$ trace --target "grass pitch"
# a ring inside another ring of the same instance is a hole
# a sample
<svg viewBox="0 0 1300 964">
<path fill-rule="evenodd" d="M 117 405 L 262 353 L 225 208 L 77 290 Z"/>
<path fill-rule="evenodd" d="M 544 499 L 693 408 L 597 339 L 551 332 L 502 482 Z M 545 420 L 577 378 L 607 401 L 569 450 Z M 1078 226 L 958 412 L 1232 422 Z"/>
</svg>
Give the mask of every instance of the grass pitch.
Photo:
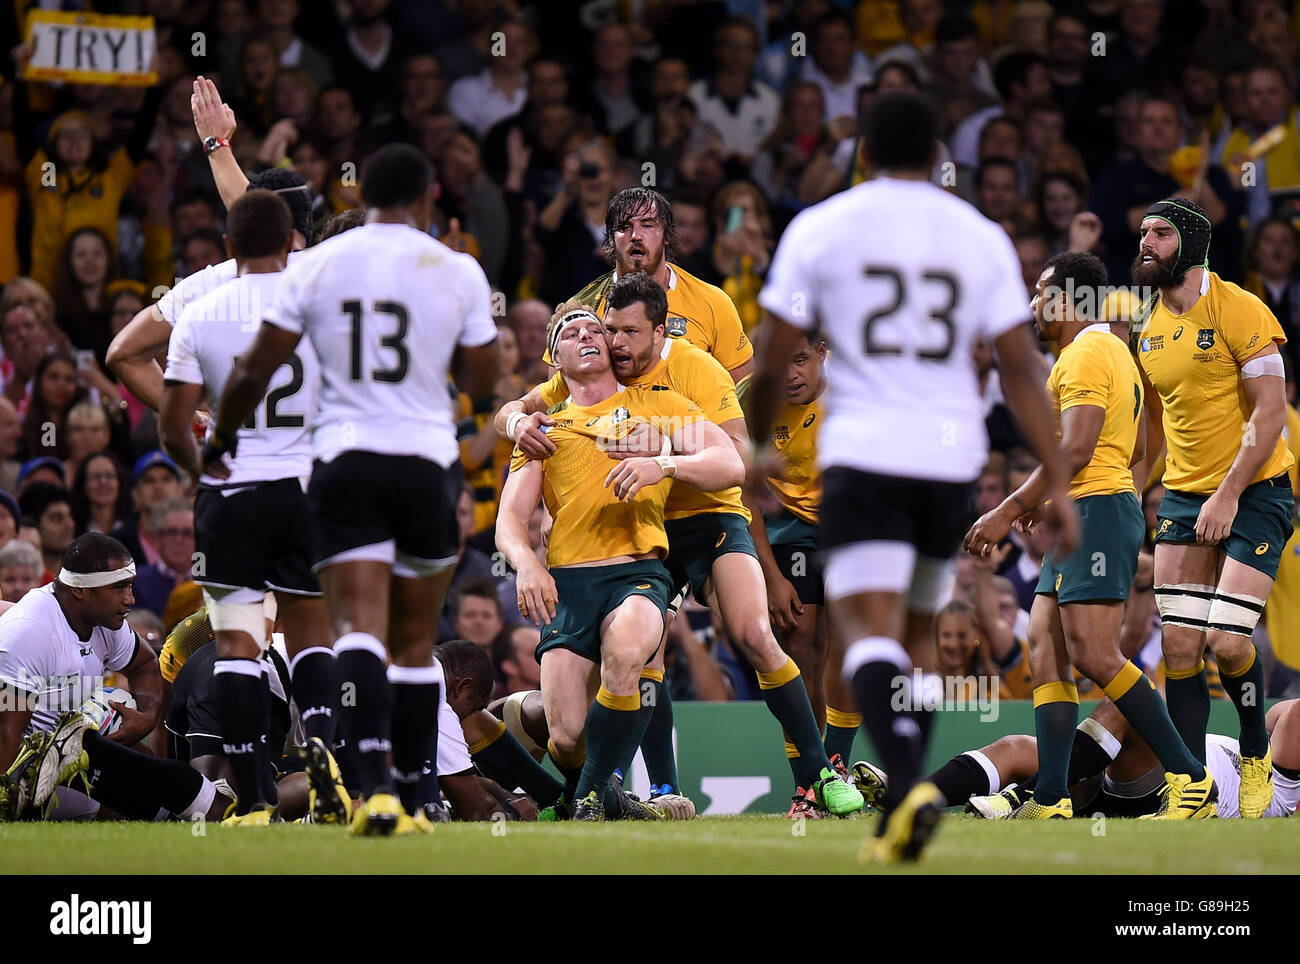
<svg viewBox="0 0 1300 964">
<path fill-rule="evenodd" d="M 809 874 L 882 872 L 857 861 L 861 842 L 871 833 L 875 818 L 809 821 L 801 827 L 776 816 L 707 817 L 684 823 L 534 824 L 455 824 L 439 826 L 433 835 L 386 839 L 352 839 L 338 828 L 292 825 L 252 828 L 171 824 L 0 824 L 0 853 L 6 874 L 101 874 L 107 865 L 117 874 L 530 874 Z M 1200 821 L 1156 824 L 1123 819 L 990 823 L 948 815 L 919 865 L 887 872 L 939 874 L 1294 874 L 1300 846 L 1300 822 L 1294 819 Z"/>
</svg>

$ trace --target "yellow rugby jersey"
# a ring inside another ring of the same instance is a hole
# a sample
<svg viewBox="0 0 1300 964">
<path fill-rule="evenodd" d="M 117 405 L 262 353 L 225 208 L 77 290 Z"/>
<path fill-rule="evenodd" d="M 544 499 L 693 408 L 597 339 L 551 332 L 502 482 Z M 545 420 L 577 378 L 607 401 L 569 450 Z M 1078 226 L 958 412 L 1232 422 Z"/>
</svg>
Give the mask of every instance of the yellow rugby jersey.
<svg viewBox="0 0 1300 964">
<path fill-rule="evenodd" d="M 216 638 L 211 626 L 206 609 L 201 608 L 176 625 L 168 635 L 164 646 L 159 656 L 159 665 L 162 678 L 169 683 L 173 683 L 187 660 L 200 648 Z"/>
<path fill-rule="evenodd" d="M 1141 377 L 1125 343 L 1111 333 L 1108 324 L 1096 324 L 1084 329 L 1061 353 L 1050 373 L 1047 385 L 1048 396 L 1058 414 L 1076 406 L 1091 405 L 1105 409 L 1104 421 L 1092 458 L 1071 480 L 1070 495 L 1075 499 L 1096 495 L 1135 491 L 1129 464 L 1137 441 L 1142 404 Z"/>
<path fill-rule="evenodd" d="M 753 347 L 746 335 L 734 303 L 722 289 L 701 280 L 675 265 L 669 265 L 668 307 L 666 329 L 669 337 L 686 341 L 714 356 L 728 372 L 753 359 Z M 603 318 L 607 292 L 614 280 L 614 272 L 602 276 L 574 296 Z M 550 363 L 549 351 L 544 360 Z"/>
<path fill-rule="evenodd" d="M 769 477 L 765 480 L 769 488 L 785 508 L 799 518 L 813 525 L 818 525 L 822 488 L 821 473 L 816 464 L 817 439 L 824 411 L 819 397 L 803 405 L 784 404 L 774 424 L 771 436 L 772 442 L 785 458 L 787 467 L 784 478 Z"/>
<path fill-rule="evenodd" d="M 1291 538 L 1283 550 L 1273 589 L 1269 594 L 1264 613 L 1268 632 L 1276 659 L 1292 669 L 1300 671 L 1300 532 Z"/>
<path fill-rule="evenodd" d="M 679 394 L 698 407 L 706 418 L 718 425 L 744 416 L 736 394 L 736 388 L 725 368 L 709 354 L 687 343 L 666 340 L 659 360 L 648 372 L 627 382 L 628 387 L 646 387 L 655 392 L 670 391 Z M 750 516 L 741 499 L 741 490 L 738 486 L 711 493 L 704 493 L 692 485 L 675 486 L 669 497 L 665 515 L 667 519 L 678 519 L 706 512 L 730 512 L 743 515 L 748 523 Z M 544 403 L 550 408 L 560 405 L 569 395 L 568 384 L 558 370 L 548 382 L 539 387 Z"/>
<path fill-rule="evenodd" d="M 675 484 L 667 479 L 640 490 L 630 502 L 620 501 L 604 481 L 616 464 L 600 446 L 599 441 L 619 438 L 634 425 L 662 418 L 681 425 L 704 417 L 698 408 L 678 393 L 633 387 L 622 390 L 598 404 L 584 407 L 571 404 L 556 415 L 548 436 L 557 448 L 554 454 L 544 461 L 543 499 L 554 520 L 548 546 L 547 563 L 550 569 L 622 556 L 656 552 L 661 558 L 666 554 L 668 542 L 664 528 L 664 506 Z M 511 471 L 517 470 L 527 459 L 516 446 L 511 459 Z"/>
<path fill-rule="evenodd" d="M 1163 483 L 1168 489 L 1197 494 L 1212 494 L 1226 476 L 1241 446 L 1244 425 L 1253 411 L 1240 374 L 1240 364 L 1266 346 L 1270 340 L 1282 345 L 1287 339 L 1277 321 L 1262 302 L 1239 287 L 1209 272 L 1209 290 L 1186 315 L 1174 315 L 1160 302 L 1138 335 L 1138 360 L 1149 381 L 1159 394 L 1164 407 L 1163 423 L 1168 448 Z M 1281 437 L 1251 483 L 1269 479 L 1289 470 L 1294 461 Z"/>
</svg>

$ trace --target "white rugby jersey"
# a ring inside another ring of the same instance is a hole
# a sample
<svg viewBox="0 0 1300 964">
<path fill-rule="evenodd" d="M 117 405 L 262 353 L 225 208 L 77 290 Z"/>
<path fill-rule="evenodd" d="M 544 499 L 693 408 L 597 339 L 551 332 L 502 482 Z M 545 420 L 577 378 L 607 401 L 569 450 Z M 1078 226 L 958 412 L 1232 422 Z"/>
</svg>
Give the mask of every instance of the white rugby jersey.
<svg viewBox="0 0 1300 964">
<path fill-rule="evenodd" d="M 126 621 L 118 631 L 96 626 L 85 643 L 78 639 L 54 596 L 54 583 L 30 591 L 13 607 L 0 616 L 0 681 L 17 690 L 37 697 L 29 730 L 51 730 L 63 712 L 76 710 L 103 685 L 105 670 L 119 671 L 129 665 L 134 656 L 137 642 L 135 633 Z"/>
<path fill-rule="evenodd" d="M 1031 317 L 1015 249 L 1003 229 L 963 201 L 928 182 L 882 177 L 847 190 L 798 214 L 783 234 L 758 302 L 773 315 L 807 331 L 818 325 L 833 351 L 835 374 L 826 393 L 827 420 L 818 440 L 820 466 L 845 466 L 881 474 L 960 483 L 976 478 L 987 457 L 987 438 L 971 347 L 979 335 L 994 339 Z"/>
<path fill-rule="evenodd" d="M 185 308 L 220 286 L 234 279 L 238 275 L 235 260 L 228 260 L 208 266 L 180 280 L 157 301 L 156 307 L 166 322 L 174 327 Z M 288 253 L 290 263 L 304 252 L 300 250 Z"/>
<path fill-rule="evenodd" d="M 1241 771 L 1241 759 L 1238 739 L 1216 734 L 1206 734 L 1206 764 L 1216 785 L 1218 793 L 1217 808 L 1219 818 L 1239 818 L 1239 790 Z M 1300 782 L 1287 779 L 1274 770 L 1274 794 L 1269 806 L 1264 813 L 1264 817 L 1288 817 L 1295 811 L 1300 795 Z"/>
<path fill-rule="evenodd" d="M 485 275 L 472 256 L 454 251 L 408 224 L 370 223 L 331 238 L 307 251 L 283 273 L 277 295 L 265 320 L 286 330 L 305 334 L 314 343 L 322 374 L 314 438 L 315 457 L 327 462 L 349 450 L 424 457 L 448 468 L 459 456 L 447 373 L 456 346 L 483 346 L 498 337 L 491 310 L 491 291 Z"/>
<path fill-rule="evenodd" d="M 272 302 L 281 273 L 256 273 L 242 275 L 209 292 L 183 310 L 170 336 L 165 379 L 204 386 L 215 411 L 237 358 L 249 349 Z M 224 481 L 205 474 L 200 481 L 217 487 L 310 476 L 312 459 L 311 423 L 314 417 L 320 370 L 311 342 L 303 338 L 289 359 L 272 375 L 267 392 L 248 421 L 239 429 L 236 456 L 228 460 L 232 475 Z"/>
</svg>

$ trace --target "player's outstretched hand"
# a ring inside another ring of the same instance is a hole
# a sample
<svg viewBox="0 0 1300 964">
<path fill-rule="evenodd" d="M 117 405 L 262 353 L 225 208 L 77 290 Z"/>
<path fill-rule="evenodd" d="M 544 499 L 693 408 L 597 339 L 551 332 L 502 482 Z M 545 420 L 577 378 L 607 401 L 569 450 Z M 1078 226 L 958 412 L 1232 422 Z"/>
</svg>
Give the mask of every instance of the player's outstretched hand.
<svg viewBox="0 0 1300 964">
<path fill-rule="evenodd" d="M 768 607 L 771 621 L 781 633 L 792 631 L 804 613 L 804 607 L 793 584 L 783 577 L 777 577 L 767 587 Z"/>
<path fill-rule="evenodd" d="M 990 553 L 1008 534 L 1015 519 L 999 505 L 981 516 L 972 526 L 963 540 L 963 548 L 976 557 L 987 557 Z"/>
<path fill-rule="evenodd" d="M 1237 500 L 1216 490 L 1203 504 L 1195 525 L 1195 530 L 1198 542 L 1205 544 L 1216 544 L 1230 535 L 1238 508 Z"/>
<path fill-rule="evenodd" d="M 555 617 L 558 594 L 554 580 L 546 569 L 538 563 L 519 570 L 516 577 L 517 603 L 521 615 L 539 627 L 552 621 Z"/>
<path fill-rule="evenodd" d="M 191 104 L 194 122 L 200 141 L 210 137 L 216 137 L 228 140 L 232 137 L 236 128 L 236 122 L 233 110 L 223 102 L 214 82 L 200 75 L 194 80 Z"/>
<path fill-rule="evenodd" d="M 608 473 L 604 483 L 605 487 L 613 486 L 616 497 L 624 501 L 631 501 L 642 488 L 658 483 L 666 477 L 663 469 L 654 458 L 631 458 L 622 461 Z"/>
<path fill-rule="evenodd" d="M 538 459 L 549 458 L 556 450 L 555 444 L 546 436 L 545 429 L 555 424 L 553 419 L 543 413 L 533 413 L 519 421 L 514 439 L 521 452 L 529 458 Z"/>
</svg>

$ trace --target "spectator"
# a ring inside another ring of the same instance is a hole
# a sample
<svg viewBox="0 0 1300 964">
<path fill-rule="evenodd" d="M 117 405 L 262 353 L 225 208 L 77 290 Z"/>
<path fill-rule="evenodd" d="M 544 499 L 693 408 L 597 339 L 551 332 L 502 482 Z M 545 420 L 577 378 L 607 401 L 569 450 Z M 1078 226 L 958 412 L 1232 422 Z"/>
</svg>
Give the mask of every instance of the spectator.
<svg viewBox="0 0 1300 964">
<path fill-rule="evenodd" d="M 61 566 L 63 554 L 74 538 L 75 526 L 70 506 L 70 493 L 61 484 L 34 482 L 23 490 L 18 500 L 25 521 L 39 532 L 43 565 L 39 586 L 52 582 Z"/>
<path fill-rule="evenodd" d="M 1098 106 L 1085 80 L 1085 68 L 1089 60 L 1090 48 L 1089 31 L 1083 20 L 1075 13 L 1064 11 L 1056 14 L 1048 23 L 1046 61 L 1050 83 L 1050 98 L 1064 110 L 1067 136 L 1071 142 L 1089 151 L 1090 170 L 1098 169 L 1111 159 L 1114 143 L 1113 133 L 1098 115 Z"/>
<path fill-rule="evenodd" d="M 362 116 L 357 110 L 353 96 L 349 89 L 341 86 L 332 86 L 323 89 L 317 97 L 315 117 L 317 130 L 323 143 L 329 165 L 333 169 L 338 171 L 345 162 L 358 163 L 360 159 L 359 141 L 357 136 L 362 124 Z"/>
<path fill-rule="evenodd" d="M 1064 141 L 1065 115 L 1061 108 L 1051 101 L 1041 101 L 1028 107 L 1024 132 L 1025 148 L 1023 162 L 1028 178 L 1028 184 L 1036 184 L 1046 169 L 1045 160 L 1050 148 Z"/>
<path fill-rule="evenodd" d="M 56 329 L 56 307 L 52 297 L 44 286 L 29 277 L 16 277 L 4 287 L 0 310 L 7 311 L 11 305 L 23 305 L 31 309 L 40 325 L 52 331 Z"/>
<path fill-rule="evenodd" d="M 132 501 L 125 468 L 113 452 L 101 450 L 85 459 L 77 468 L 71 489 L 71 506 L 78 536 L 88 532 L 113 533 L 129 522 L 132 512 Z"/>
<path fill-rule="evenodd" d="M 65 485 L 62 461 L 50 456 L 46 456 L 28 460 L 21 465 L 18 475 L 16 486 L 16 494 L 20 497 L 30 487 L 39 483 L 45 483 L 60 487 Z"/>
<path fill-rule="evenodd" d="M 451 85 L 447 98 L 449 108 L 461 122 L 469 126 L 482 138 L 495 123 L 522 111 L 527 97 L 528 86 L 525 66 L 534 53 L 534 40 L 531 30 L 520 21 L 507 21 L 501 28 L 503 47 L 500 56 L 493 56 L 485 69 L 473 76 L 461 78 Z"/>
<path fill-rule="evenodd" d="M 84 227 L 69 235 L 57 267 L 52 292 L 55 302 L 57 324 L 76 348 L 93 350 L 100 356 L 107 350 L 108 317 L 106 287 L 117 275 L 116 261 L 111 244 L 102 232 L 93 227 Z"/>
<path fill-rule="evenodd" d="M 134 589 L 136 604 L 162 617 L 166 610 L 169 597 L 177 586 L 190 579 L 191 567 L 194 563 L 194 527 L 192 502 L 183 498 L 172 498 L 154 505 L 149 511 L 153 531 L 158 537 L 158 559 L 140 568 L 135 578 Z"/>
<path fill-rule="evenodd" d="M 1017 167 L 1011 160 L 991 159 L 980 164 L 975 177 L 975 202 L 978 209 L 983 215 L 991 220 L 1002 222 L 1014 220 L 1019 212 L 1023 200 L 1020 193 Z"/>
<path fill-rule="evenodd" d="M 419 118 L 428 112 L 444 110 L 446 106 L 447 84 L 437 58 L 432 53 L 420 52 L 408 57 L 403 66 L 397 110 L 393 117 L 374 131 L 373 141 L 381 144 L 396 141 L 418 144 L 420 135 Z"/>
<path fill-rule="evenodd" d="M 621 153 L 632 156 L 647 156 L 663 145 L 666 133 L 664 128 L 671 125 L 667 113 L 677 108 L 689 97 L 692 86 L 688 69 L 684 61 L 674 58 L 666 58 L 656 62 L 652 70 L 650 91 L 653 108 L 626 130 L 617 145 Z M 697 84 L 707 84 L 702 80 Z"/>
<path fill-rule="evenodd" d="M 773 248 L 772 225 L 762 194 L 749 182 L 737 181 L 726 185 L 716 193 L 712 206 L 714 240 L 712 251 L 712 273 L 722 278 L 720 285 L 735 304 L 743 325 L 747 331 L 757 323 L 759 315 L 757 295 L 770 261 Z"/>
<path fill-rule="evenodd" d="M 474 533 L 475 520 L 473 491 L 467 486 L 463 486 L 457 502 L 457 517 L 459 529 L 458 559 L 439 618 L 437 630 L 439 639 L 455 639 L 455 616 L 454 603 L 462 586 L 479 582 L 494 583 L 491 560 L 486 554 L 468 545 L 468 541 Z"/>
<path fill-rule="evenodd" d="M 183 239 L 181 245 L 181 270 L 186 277 L 199 272 L 204 268 L 227 260 L 222 235 L 214 229 L 200 229 Z"/>
<path fill-rule="evenodd" d="M 709 221 L 709 204 L 699 195 L 690 191 L 676 192 L 672 205 L 678 240 L 677 252 L 673 260 L 689 273 L 710 284 L 719 285 L 722 277 L 713 266 Z"/>
<path fill-rule="evenodd" d="M 153 527 L 152 510 L 159 505 L 179 499 L 182 492 L 182 477 L 180 468 L 158 448 L 139 457 L 133 467 L 131 495 L 135 518 L 121 527 L 115 537 L 128 548 L 138 568 L 160 559 L 160 535 Z"/>
<path fill-rule="evenodd" d="M 1214 227 L 1209 257 L 1211 268 L 1230 281 L 1242 279 L 1239 232 L 1228 214 L 1236 196 L 1221 167 L 1211 164 L 1207 142 L 1201 146 L 1200 164 L 1192 188 L 1184 187 L 1169 172 L 1170 160 L 1183 134 L 1177 104 L 1166 98 L 1152 96 L 1142 103 L 1137 158 L 1108 167 L 1099 177 L 1093 189 L 1091 208 L 1101 219 L 1103 227 L 1102 240 L 1110 283 L 1117 286 L 1130 284 L 1130 266 L 1138 251 L 1138 229 L 1149 205 L 1168 196 L 1187 197 L 1202 206 Z"/>
<path fill-rule="evenodd" d="M 1030 105 L 1050 96 L 1050 80 L 1045 59 L 1037 55 L 1024 52 L 1013 52 L 1006 55 L 994 65 L 993 78 L 1002 104 L 979 111 L 966 118 L 955 130 L 950 144 L 953 156 L 958 164 L 973 167 L 977 164 L 980 133 L 986 123 L 994 117 L 1005 115 L 1023 127 Z"/>
<path fill-rule="evenodd" d="M 808 80 L 790 85 L 783 96 L 780 121 L 763 143 L 752 169 L 753 178 L 777 211 L 779 220 L 784 226 L 803 206 L 799 192 L 801 180 L 817 152 L 828 154 L 833 151 L 839 139 L 827 126 L 822 88 Z"/>
<path fill-rule="evenodd" d="M 3 351 L 3 372 L 5 379 L 5 397 L 15 404 L 21 415 L 27 411 L 31 381 L 37 366 L 48 351 L 54 348 L 47 330 L 40 324 L 31 308 L 23 304 L 13 304 L 5 309 L 0 321 L 0 347 Z"/>
<path fill-rule="evenodd" d="M 595 32 L 591 53 L 594 77 L 590 85 L 583 93 L 581 109 L 593 119 L 599 132 L 614 138 L 637 121 L 645 105 L 634 75 L 634 51 L 631 36 L 627 27 L 620 23 L 607 23 Z"/>
<path fill-rule="evenodd" d="M 220 231 L 221 221 L 214 199 L 208 193 L 201 191 L 191 191 L 181 196 L 172 207 L 172 235 L 177 238 L 185 238 L 198 231 L 203 230 Z"/>
<path fill-rule="evenodd" d="M 1013 241 L 1019 261 L 1028 301 L 1032 299 L 1036 293 L 1037 282 L 1042 273 L 1049 254 L 1048 247 L 1042 236 L 1027 233 L 1014 237 Z"/>
<path fill-rule="evenodd" d="M 496 697 L 505 696 L 518 692 L 540 689 L 540 666 L 534 654 L 540 640 L 540 630 L 531 624 L 504 628 L 494 640 L 491 653 L 500 683 Z"/>
<path fill-rule="evenodd" d="M 1220 156 L 1225 166 L 1235 172 L 1249 159 L 1247 153 L 1250 144 L 1265 133 L 1281 125 L 1283 135 L 1280 143 L 1255 160 L 1254 179 L 1246 184 L 1246 214 L 1251 226 L 1274 214 L 1294 206 L 1300 198 L 1300 135 L 1297 131 L 1294 99 L 1283 72 L 1275 66 L 1262 64 L 1253 67 L 1246 76 L 1244 117 L 1228 138 Z"/>
<path fill-rule="evenodd" d="M 1041 179 L 1038 193 L 1037 206 L 1040 230 L 1048 246 L 1049 257 L 1070 249 L 1069 237 L 1071 225 L 1076 215 L 1083 211 L 1088 193 L 1087 184 L 1068 171 L 1047 171 Z"/>
<path fill-rule="evenodd" d="M 41 585 L 44 566 L 41 552 L 27 542 L 11 538 L 0 547 L 0 596 L 7 602 L 16 603 L 31 590 Z M 8 524 L 0 522 L 0 528 Z"/>
<path fill-rule="evenodd" d="M 0 396 L 0 490 L 9 493 L 16 491 L 18 474 L 21 464 L 17 458 L 22 436 L 22 423 L 15 405 L 7 398 Z"/>
<path fill-rule="evenodd" d="M 0 548 L 6 546 L 16 539 L 18 533 L 22 526 L 22 515 L 16 498 L 8 491 L 0 490 L 0 524 Z M 37 573 L 41 569 L 38 556 Z"/>
<path fill-rule="evenodd" d="M 536 182 L 543 171 L 559 169 L 560 161 L 553 151 L 562 138 L 555 140 L 557 133 L 566 134 L 572 130 L 574 118 L 568 103 L 570 89 L 566 66 L 558 60 L 542 56 L 532 58 L 527 69 L 527 100 L 520 111 L 497 122 L 487 133 L 483 141 L 484 163 L 489 175 L 497 182 L 503 182 L 510 165 L 510 144 L 513 131 L 518 131 L 519 149 L 526 150 L 528 159 L 524 166 L 522 188 L 528 190 L 530 195 L 540 187 Z M 549 127 L 558 120 L 558 128 Z"/>
<path fill-rule="evenodd" d="M 979 34 L 975 21 L 965 13 L 948 13 L 937 24 L 934 46 L 929 59 L 930 79 L 927 87 L 941 111 L 943 132 L 950 131 L 968 115 L 997 104 L 997 97 L 988 66 L 980 55 Z"/>
<path fill-rule="evenodd" d="M 160 655 L 166 642 L 167 631 L 161 619 L 150 611 L 142 609 L 134 609 L 127 615 L 127 622 L 143 642 L 147 644 L 156 656 Z"/>
<path fill-rule="evenodd" d="M 59 350 L 45 355 L 38 363 L 33 380 L 33 390 L 23 423 L 22 440 L 23 450 L 28 458 L 50 456 L 62 460 L 68 456 L 67 417 L 73 407 L 88 398 L 88 389 L 79 381 L 76 359 L 69 353 Z"/>
<path fill-rule="evenodd" d="M 67 439 L 68 453 L 64 460 L 66 478 L 70 485 L 84 459 L 95 453 L 109 449 L 113 442 L 112 425 L 104 406 L 93 401 L 87 400 L 73 406 L 67 415 L 65 432 Z"/>
<path fill-rule="evenodd" d="M 1213 145 L 1221 145 L 1231 133 L 1232 123 L 1219 103 L 1220 79 L 1207 59 L 1193 54 L 1183 66 L 1180 73 L 1178 93 L 1184 130 L 1184 142 L 1198 143 L 1202 135 L 1208 135 Z"/>
<path fill-rule="evenodd" d="M 242 125 L 260 137 L 264 136 L 276 120 L 272 89 L 278 68 L 275 45 L 265 36 L 253 36 L 244 41 L 239 51 L 234 96 L 230 98 L 231 105 Z M 271 0 L 272 5 L 283 0 Z"/>
<path fill-rule="evenodd" d="M 865 54 L 854 46 L 852 24 L 847 15 L 839 11 L 830 11 L 817 21 L 810 35 L 812 57 L 807 59 L 801 79 L 815 84 L 821 89 L 823 105 L 823 118 L 828 122 L 848 117 L 852 123 L 856 123 L 858 91 L 862 85 L 871 83 L 872 77 L 871 63 Z M 938 7 L 937 0 L 909 0 L 915 4 Z"/>
<path fill-rule="evenodd" d="M 346 31 L 330 57 L 333 67 L 334 81 L 352 92 L 357 109 L 367 117 L 385 116 L 395 111 L 400 68 L 414 51 L 407 37 L 394 31 L 387 18 L 391 0 L 353 0 L 349 5 L 350 18 Z"/>
<path fill-rule="evenodd" d="M 281 68 L 276 72 L 272 88 L 273 116 L 279 120 L 289 120 L 299 132 L 309 128 L 319 87 L 309 73 L 301 68 Z"/>
<path fill-rule="evenodd" d="M 539 294 L 542 300 L 550 304 L 560 304 L 609 269 L 599 250 L 605 235 L 604 223 L 608 203 L 613 194 L 613 155 L 603 141 L 593 140 L 572 151 L 565 157 L 562 188 L 546 207 L 540 211 L 534 231 L 536 239 L 547 253 Z"/>
<path fill-rule="evenodd" d="M 1259 223 L 1252 232 L 1248 253 L 1247 289 L 1261 299 L 1277 319 L 1288 340 L 1279 348 L 1290 361 L 1292 371 L 1300 371 L 1300 275 L 1296 270 L 1300 261 L 1300 240 L 1291 219 L 1280 216 L 1273 216 Z"/>
<path fill-rule="evenodd" d="M 463 584 L 458 590 L 453 603 L 454 614 L 454 638 L 464 639 L 477 645 L 491 655 L 493 643 L 504 627 L 500 603 L 495 585 L 489 581 L 471 581 Z"/>
<path fill-rule="evenodd" d="M 477 141 L 466 132 L 455 133 L 447 146 L 442 163 L 437 170 L 438 183 L 443 187 L 438 203 L 447 216 L 459 218 L 463 230 L 475 237 L 479 247 L 478 259 L 493 286 L 499 285 L 510 225 L 506 205 L 501 190 L 485 173 Z"/>
<path fill-rule="evenodd" d="M 544 381 L 550 376 L 543 359 L 546 348 L 546 331 L 552 312 L 545 302 L 535 299 L 529 299 L 515 303 L 508 312 L 507 323 L 516 335 L 519 351 L 519 359 L 516 371 L 531 385 Z"/>
<path fill-rule="evenodd" d="M 222 44 L 221 53 L 226 87 L 230 87 L 236 63 L 243 61 L 244 51 L 253 38 L 270 45 L 272 68 L 299 69 L 310 77 L 315 86 L 320 87 L 330 83 L 332 72 L 329 59 L 317 48 L 294 32 L 294 23 L 301 11 L 298 0 L 258 0 L 253 18 L 247 30 L 235 31 L 238 22 L 232 24 L 222 19 L 222 24 L 232 35 Z"/>
<path fill-rule="evenodd" d="M 752 21 L 734 16 L 720 24 L 714 35 L 715 70 L 710 78 L 698 80 L 689 87 L 689 96 L 697 107 L 699 120 L 718 130 L 730 159 L 747 168 L 766 139 L 776 126 L 781 110 L 781 101 L 775 91 L 754 77 L 754 69 L 759 52 L 760 34 Z"/>
<path fill-rule="evenodd" d="M 1161 39 L 1162 0 L 1121 0 L 1118 31 L 1107 38 L 1105 63 L 1092 65 L 1088 73 L 1088 83 L 1096 86 L 1101 103 L 1111 103 L 1121 93 L 1132 90 L 1163 91 L 1174 79 L 1171 67 L 1175 50 Z"/>
</svg>

